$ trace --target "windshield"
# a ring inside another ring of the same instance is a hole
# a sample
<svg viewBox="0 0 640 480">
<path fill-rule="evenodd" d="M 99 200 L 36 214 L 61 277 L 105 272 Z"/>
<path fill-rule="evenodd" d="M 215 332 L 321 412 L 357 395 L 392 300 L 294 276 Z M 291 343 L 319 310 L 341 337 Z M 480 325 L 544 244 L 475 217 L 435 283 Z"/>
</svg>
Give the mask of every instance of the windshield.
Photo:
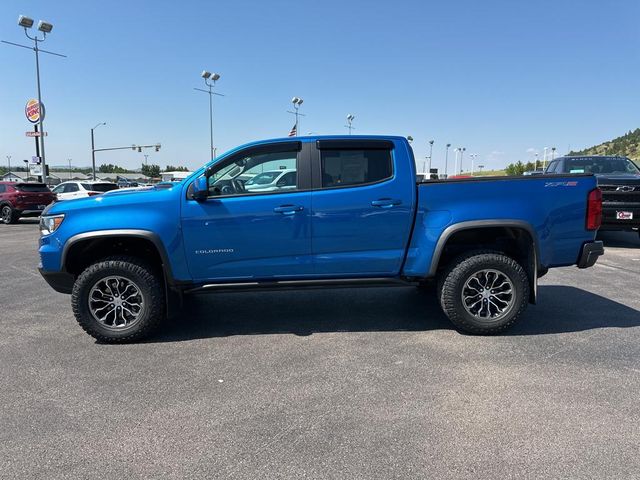
<svg viewBox="0 0 640 480">
<path fill-rule="evenodd" d="M 120 188 L 115 184 L 107 183 L 98 183 L 94 184 L 82 183 L 83 188 L 89 191 L 106 192 Z"/>
<path fill-rule="evenodd" d="M 15 185 L 15 189 L 20 192 L 49 192 L 50 190 L 43 184 L 34 183 L 30 184 L 19 184 Z"/>
<path fill-rule="evenodd" d="M 247 180 L 247 185 L 257 184 L 258 185 L 264 185 L 272 183 L 281 173 L 279 170 L 274 172 L 265 172 L 257 175 L 248 181 Z"/>
<path fill-rule="evenodd" d="M 632 173 L 637 175 L 640 171 L 636 165 L 626 157 L 576 157 L 565 159 L 564 166 L 564 173 L 582 173 L 605 174 L 627 174 Z"/>
</svg>

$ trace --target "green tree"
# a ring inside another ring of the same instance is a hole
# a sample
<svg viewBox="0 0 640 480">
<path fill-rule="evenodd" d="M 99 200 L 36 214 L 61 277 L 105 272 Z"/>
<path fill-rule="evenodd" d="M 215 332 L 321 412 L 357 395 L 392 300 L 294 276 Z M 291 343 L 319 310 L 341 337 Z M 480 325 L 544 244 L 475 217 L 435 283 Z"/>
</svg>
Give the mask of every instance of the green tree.
<svg viewBox="0 0 640 480">
<path fill-rule="evenodd" d="M 160 177 L 161 171 L 160 167 L 159 165 L 151 164 L 142 164 L 141 169 L 142 174 L 149 177 L 154 178 Z"/>
<path fill-rule="evenodd" d="M 527 170 L 527 166 L 520 161 L 517 161 L 519 162 L 509 164 L 505 169 L 506 174 L 510 176 L 517 176 L 521 175 Z"/>
<path fill-rule="evenodd" d="M 188 168 L 181 166 L 166 165 L 165 169 L 164 170 L 165 172 L 176 171 L 182 171 L 186 172 L 189 171 Z"/>
<path fill-rule="evenodd" d="M 99 167 L 98 171 L 101 173 L 129 173 L 129 171 L 128 170 L 113 164 L 101 164 Z"/>
</svg>

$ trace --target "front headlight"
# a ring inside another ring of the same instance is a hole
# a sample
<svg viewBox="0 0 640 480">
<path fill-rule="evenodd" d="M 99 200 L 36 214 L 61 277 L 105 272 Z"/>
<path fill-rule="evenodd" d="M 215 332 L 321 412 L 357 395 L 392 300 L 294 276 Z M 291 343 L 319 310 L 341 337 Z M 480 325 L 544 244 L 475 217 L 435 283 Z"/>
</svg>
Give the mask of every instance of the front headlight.
<svg viewBox="0 0 640 480">
<path fill-rule="evenodd" d="M 57 215 L 45 216 L 41 216 L 40 221 L 40 227 L 41 235 L 48 235 L 54 232 L 60 226 L 64 219 L 64 214 L 59 214 Z"/>
</svg>

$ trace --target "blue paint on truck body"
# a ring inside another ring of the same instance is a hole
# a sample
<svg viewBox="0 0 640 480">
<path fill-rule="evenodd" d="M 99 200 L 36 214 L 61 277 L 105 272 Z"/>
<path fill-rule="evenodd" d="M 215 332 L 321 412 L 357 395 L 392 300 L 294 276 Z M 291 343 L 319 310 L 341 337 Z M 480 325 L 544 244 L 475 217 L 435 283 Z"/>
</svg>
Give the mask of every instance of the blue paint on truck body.
<svg viewBox="0 0 640 480">
<path fill-rule="evenodd" d="M 576 264 L 583 244 L 594 240 L 595 232 L 586 230 L 585 221 L 588 193 L 596 187 L 596 177 L 585 175 L 543 176 L 515 178 L 482 178 L 417 182 L 413 152 L 405 138 L 390 136 L 332 136 L 276 139 L 243 145 L 212 161 L 180 183 L 143 191 L 116 192 L 96 197 L 55 203 L 46 210 L 45 215 L 65 214 L 64 221 L 54 233 L 41 237 L 39 250 L 43 273 L 67 271 L 64 258 L 70 244 L 93 232 L 147 232 L 154 241 L 173 281 L 186 284 L 263 280 L 377 277 L 427 277 L 434 274 L 434 265 L 444 236 L 458 225 L 523 224 L 535 244 L 538 266 L 542 268 Z M 231 160 L 242 159 L 244 152 L 258 151 L 276 145 L 293 145 L 297 150 L 298 189 L 290 191 L 247 192 L 197 201 L 192 194 L 194 180 Z M 390 147 L 391 175 L 369 184 L 324 186 L 318 170 L 323 162 L 321 142 L 350 142 L 351 148 L 359 142 L 383 142 Z"/>
</svg>

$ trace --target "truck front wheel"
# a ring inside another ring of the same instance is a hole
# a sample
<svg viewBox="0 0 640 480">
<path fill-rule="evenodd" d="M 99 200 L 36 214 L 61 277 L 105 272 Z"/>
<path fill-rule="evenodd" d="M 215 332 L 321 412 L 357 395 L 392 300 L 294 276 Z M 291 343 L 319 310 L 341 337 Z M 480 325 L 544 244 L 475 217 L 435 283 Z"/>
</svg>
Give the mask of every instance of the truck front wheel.
<svg viewBox="0 0 640 480">
<path fill-rule="evenodd" d="M 474 334 L 494 334 L 504 330 L 513 325 L 526 308 L 529 296 L 529 283 L 524 269 L 513 259 L 500 253 L 490 252 L 472 252 L 454 260 L 440 278 L 438 295 L 443 310 L 454 325 L 461 330 Z"/>
<path fill-rule="evenodd" d="M 99 341 L 109 343 L 120 343 L 140 340 L 158 326 L 165 316 L 164 290 L 159 275 L 148 265 L 139 259 L 127 256 L 113 256 L 87 267 L 77 278 L 72 291 L 72 308 L 77 321 L 85 331 Z"/>
</svg>

